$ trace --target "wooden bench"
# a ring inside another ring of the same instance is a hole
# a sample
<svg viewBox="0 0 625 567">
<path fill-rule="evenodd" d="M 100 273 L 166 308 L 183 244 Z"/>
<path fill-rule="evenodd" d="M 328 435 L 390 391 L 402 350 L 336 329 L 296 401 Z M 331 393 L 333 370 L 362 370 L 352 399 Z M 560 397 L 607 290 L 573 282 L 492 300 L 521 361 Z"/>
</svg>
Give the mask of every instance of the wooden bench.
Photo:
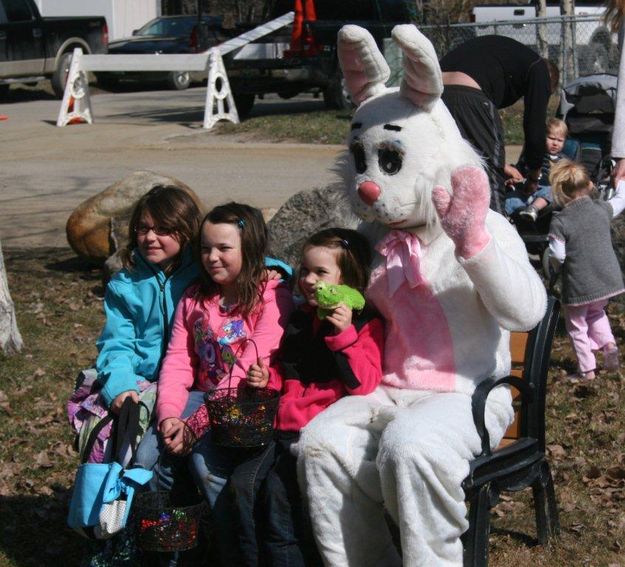
<svg viewBox="0 0 625 567">
<path fill-rule="evenodd" d="M 512 372 L 510 376 L 497 380 L 487 380 L 477 387 L 472 399 L 473 418 L 482 443 L 482 453 L 471 462 L 469 474 L 463 483 L 469 510 L 469 528 L 463 536 L 464 552 L 464 567 L 483 567 L 488 565 L 488 551 L 491 508 L 496 505 L 502 491 L 519 491 L 531 486 L 533 493 L 538 542 L 542 544 L 559 532 L 558 512 L 551 472 L 545 454 L 545 405 L 547 376 L 552 342 L 559 314 L 559 301 L 549 296 L 547 311 L 539 325 L 529 333 L 511 333 Z M 484 411 L 487 397 L 492 388 L 502 384 L 511 384 L 515 400 L 515 422 L 511 425 L 497 449 L 491 452 L 489 435 L 484 423 Z"/>
</svg>

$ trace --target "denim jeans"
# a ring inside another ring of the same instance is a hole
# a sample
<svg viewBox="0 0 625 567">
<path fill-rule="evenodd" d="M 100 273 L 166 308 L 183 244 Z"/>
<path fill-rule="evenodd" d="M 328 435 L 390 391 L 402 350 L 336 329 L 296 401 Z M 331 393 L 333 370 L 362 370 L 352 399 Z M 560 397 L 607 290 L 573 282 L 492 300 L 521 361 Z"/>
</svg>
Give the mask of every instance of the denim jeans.
<svg viewBox="0 0 625 567">
<path fill-rule="evenodd" d="M 274 567 L 297 567 L 321 563 L 312 539 L 312 534 L 305 519 L 298 487 L 296 471 L 296 458 L 289 452 L 293 439 L 282 439 L 272 443 L 264 450 L 241 464 L 233 471 L 223 495 L 223 508 L 229 507 L 227 532 L 230 543 L 227 548 L 235 551 L 227 559 L 229 564 L 237 564 L 252 567 L 267 565 Z"/>
<path fill-rule="evenodd" d="M 158 432 L 156 423 L 152 423 L 139 444 L 133 465 L 154 471 L 154 475 L 149 484 L 149 488 L 153 491 L 160 490 L 171 491 L 174 485 L 175 478 L 179 476 L 180 483 L 190 481 L 187 473 L 188 465 L 188 459 L 171 455 L 165 451 L 162 439 Z M 192 391 L 189 395 L 188 401 L 181 417 L 185 418 L 191 415 L 196 409 L 202 405 L 204 397 L 204 392 L 198 391 Z"/>
<path fill-rule="evenodd" d="M 263 449 L 231 448 L 221 447 L 213 443 L 210 430 L 195 444 L 191 455 L 190 468 L 196 485 L 211 507 L 214 523 L 215 535 L 214 539 L 221 565 L 226 566 L 243 564 L 238 548 L 234 528 L 236 524 L 235 511 L 233 504 L 224 488 L 231 474 L 240 463 L 245 463 L 257 456 Z"/>
<path fill-rule="evenodd" d="M 552 191 L 550 186 L 539 186 L 539 189 L 535 193 L 530 196 L 525 194 L 522 189 L 515 189 L 505 194 L 504 208 L 507 215 L 511 215 L 518 210 L 524 208 L 534 202 L 537 198 L 541 197 L 548 202 L 552 202 Z"/>
</svg>

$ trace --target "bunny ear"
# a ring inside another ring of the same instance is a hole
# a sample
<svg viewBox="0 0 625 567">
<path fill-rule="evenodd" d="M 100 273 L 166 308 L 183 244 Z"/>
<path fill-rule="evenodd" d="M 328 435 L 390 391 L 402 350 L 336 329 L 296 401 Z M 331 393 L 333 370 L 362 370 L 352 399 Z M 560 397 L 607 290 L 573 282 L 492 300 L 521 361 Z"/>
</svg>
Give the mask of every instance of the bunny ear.
<svg viewBox="0 0 625 567">
<path fill-rule="evenodd" d="M 400 94 L 410 100 L 417 106 L 429 112 L 443 92 L 442 73 L 435 50 L 431 42 L 412 24 L 403 24 L 395 27 L 392 32 L 393 39 L 401 48 L 404 54 L 404 75 L 400 88 Z"/>
<path fill-rule="evenodd" d="M 344 25 L 338 33 L 338 57 L 347 88 L 354 102 L 358 104 L 371 97 L 384 91 L 386 82 L 390 76 L 390 70 L 384 58 L 380 52 L 373 37 L 366 29 L 353 25 Z"/>
</svg>

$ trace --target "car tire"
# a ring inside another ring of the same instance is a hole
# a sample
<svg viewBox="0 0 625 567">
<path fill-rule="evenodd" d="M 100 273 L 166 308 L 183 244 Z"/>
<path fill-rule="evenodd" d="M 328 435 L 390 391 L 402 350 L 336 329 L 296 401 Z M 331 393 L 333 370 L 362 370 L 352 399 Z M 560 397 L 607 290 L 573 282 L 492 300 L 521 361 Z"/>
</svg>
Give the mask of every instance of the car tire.
<svg viewBox="0 0 625 567">
<path fill-rule="evenodd" d="M 51 79 L 51 85 L 55 95 L 60 99 L 63 98 L 65 87 L 73 53 L 71 52 L 66 52 L 61 55 L 56 69 Z"/>
<path fill-rule="evenodd" d="M 174 71 L 169 74 L 168 79 L 168 84 L 172 90 L 184 90 L 188 89 L 191 83 L 191 77 L 189 72 L 179 71 Z"/>
<path fill-rule="evenodd" d="M 324 102 L 327 109 L 351 110 L 355 106 L 347 89 L 345 80 L 339 68 L 337 68 L 328 85 L 323 92 Z"/>
<path fill-rule="evenodd" d="M 245 119 L 251 112 L 254 104 L 255 98 L 255 94 L 241 93 L 233 93 L 233 96 L 239 118 L 241 120 Z"/>
<path fill-rule="evenodd" d="M 110 73 L 99 73 L 96 77 L 98 86 L 103 89 L 109 91 L 114 91 L 119 85 L 119 79 Z"/>
</svg>

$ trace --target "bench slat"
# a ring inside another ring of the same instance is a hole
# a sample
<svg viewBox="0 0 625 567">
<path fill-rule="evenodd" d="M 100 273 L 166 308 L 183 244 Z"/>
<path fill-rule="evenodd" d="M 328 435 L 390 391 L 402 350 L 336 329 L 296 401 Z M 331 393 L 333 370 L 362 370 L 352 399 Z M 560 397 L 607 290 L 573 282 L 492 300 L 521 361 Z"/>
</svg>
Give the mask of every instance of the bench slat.
<svg viewBox="0 0 625 567">
<path fill-rule="evenodd" d="M 510 347 L 512 368 L 510 374 L 523 379 L 523 367 L 527 342 L 530 334 L 526 332 L 512 332 L 510 335 Z M 519 408 L 517 407 L 520 394 L 516 388 L 511 387 L 511 391 L 513 400 L 513 404 L 515 407 L 515 417 L 513 422 L 506 431 L 499 447 L 505 446 L 520 437 L 520 415 Z"/>
</svg>

